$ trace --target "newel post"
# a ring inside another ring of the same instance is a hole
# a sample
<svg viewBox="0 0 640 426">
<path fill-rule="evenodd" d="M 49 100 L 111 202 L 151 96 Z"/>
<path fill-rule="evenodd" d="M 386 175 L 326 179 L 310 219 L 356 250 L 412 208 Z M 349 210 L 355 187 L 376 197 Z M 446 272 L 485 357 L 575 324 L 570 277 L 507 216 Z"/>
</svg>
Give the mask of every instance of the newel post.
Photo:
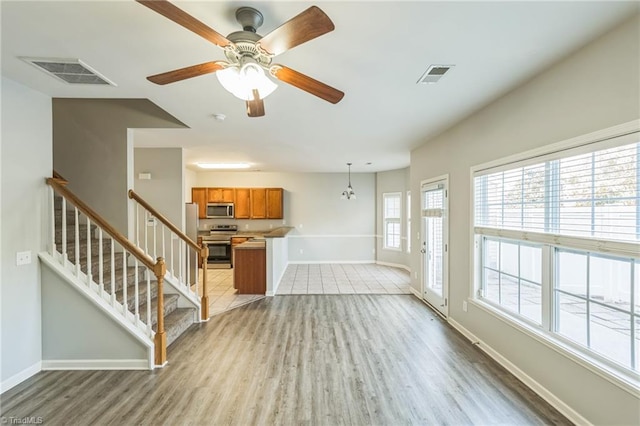
<svg viewBox="0 0 640 426">
<path fill-rule="evenodd" d="M 203 278 L 202 287 L 203 294 L 201 300 L 201 321 L 209 321 L 209 302 L 207 284 L 207 261 L 209 253 L 208 245 L 204 244 L 201 246 L 200 257 L 200 261 L 203 270 L 202 275 Z"/>
<path fill-rule="evenodd" d="M 157 330 L 155 334 L 155 364 L 162 367 L 166 362 L 166 335 L 164 325 L 164 307 L 163 284 L 164 276 L 166 272 L 166 265 L 163 257 L 158 257 L 155 265 L 154 266 L 154 273 L 157 279 L 158 290 L 157 295 Z"/>
</svg>

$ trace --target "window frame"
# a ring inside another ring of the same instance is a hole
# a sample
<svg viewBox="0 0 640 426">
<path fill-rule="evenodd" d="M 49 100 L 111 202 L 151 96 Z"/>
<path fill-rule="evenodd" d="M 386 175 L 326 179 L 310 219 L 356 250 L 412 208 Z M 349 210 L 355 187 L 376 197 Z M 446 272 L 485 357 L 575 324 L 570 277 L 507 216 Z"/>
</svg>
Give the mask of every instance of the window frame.
<svg viewBox="0 0 640 426">
<path fill-rule="evenodd" d="M 472 279 L 469 288 L 469 302 L 477 307 L 544 344 L 559 353 L 575 361 L 632 394 L 640 397 L 640 368 L 633 369 L 633 362 L 625 368 L 592 350 L 573 342 L 555 331 L 554 295 L 556 291 L 555 277 L 556 269 L 554 262 L 557 250 L 575 250 L 614 257 L 640 259 L 638 252 L 639 243 L 607 240 L 603 241 L 587 237 L 565 236 L 505 229 L 480 228 L 475 226 L 476 210 L 475 180 L 477 176 L 545 162 L 551 160 L 626 145 L 640 139 L 640 120 L 635 120 L 630 122 L 557 143 L 541 147 L 479 165 L 470 168 L 470 261 L 470 275 Z M 538 325 L 524 317 L 510 311 L 481 297 L 481 286 L 484 273 L 482 251 L 483 238 L 488 236 L 503 239 L 517 240 L 523 243 L 532 242 L 542 245 L 542 273 L 543 301 L 542 324 Z M 640 178 L 640 155 L 637 168 Z M 634 305 L 633 292 L 630 301 Z M 636 351 L 640 350 L 640 345 L 636 344 Z M 632 315 L 631 322 L 635 322 Z"/>
<path fill-rule="evenodd" d="M 402 251 L 402 219 L 403 215 L 402 200 L 402 192 L 384 192 L 382 197 L 383 239 L 383 249 L 394 251 Z M 387 217 L 386 199 L 396 198 L 398 202 L 398 216 L 391 217 Z M 399 228 L 399 231 L 397 235 L 398 241 L 398 246 L 389 246 L 389 240 L 388 225 L 390 224 L 397 224 Z"/>
<path fill-rule="evenodd" d="M 411 253 L 411 240 L 412 242 L 411 235 L 411 190 L 407 190 L 405 195 L 406 205 L 406 212 L 405 216 L 406 220 L 406 227 L 405 231 L 406 235 L 406 253 Z"/>
</svg>

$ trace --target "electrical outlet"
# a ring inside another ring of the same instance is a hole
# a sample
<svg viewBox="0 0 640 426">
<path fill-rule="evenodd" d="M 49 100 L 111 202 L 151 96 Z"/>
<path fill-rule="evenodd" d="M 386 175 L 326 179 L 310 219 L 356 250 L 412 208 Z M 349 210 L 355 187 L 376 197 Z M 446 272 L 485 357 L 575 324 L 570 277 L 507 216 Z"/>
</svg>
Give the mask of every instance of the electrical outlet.
<svg viewBox="0 0 640 426">
<path fill-rule="evenodd" d="M 299 224 L 298 226 L 300 230 L 301 229 L 303 228 L 303 224 Z"/>
<path fill-rule="evenodd" d="M 269 229 L 273 229 L 273 224 L 269 224 Z"/>
<path fill-rule="evenodd" d="M 466 313 L 468 308 L 467 301 L 463 301 L 462 304 L 462 310 Z"/>
<path fill-rule="evenodd" d="M 302 254 L 304 253 L 304 250 L 303 249 L 299 249 L 299 253 Z"/>
<path fill-rule="evenodd" d="M 249 230 L 247 229 L 249 229 L 249 224 L 245 224 L 245 229 Z"/>
<path fill-rule="evenodd" d="M 21 265 L 26 265 L 31 263 L 31 251 L 24 251 L 22 252 L 17 252 L 16 255 L 16 265 L 20 266 Z"/>
<path fill-rule="evenodd" d="M 414 272 L 414 278 L 417 279 L 418 279 L 418 275 L 417 272 Z"/>
</svg>

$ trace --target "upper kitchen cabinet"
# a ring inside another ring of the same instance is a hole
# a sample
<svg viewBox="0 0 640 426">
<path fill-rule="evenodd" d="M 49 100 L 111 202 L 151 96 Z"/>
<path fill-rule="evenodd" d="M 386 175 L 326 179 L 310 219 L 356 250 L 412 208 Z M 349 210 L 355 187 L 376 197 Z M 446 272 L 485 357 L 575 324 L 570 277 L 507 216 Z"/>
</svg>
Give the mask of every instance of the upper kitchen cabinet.
<svg viewBox="0 0 640 426">
<path fill-rule="evenodd" d="M 266 191 L 267 219 L 283 219 L 283 188 L 267 188 Z"/>
<path fill-rule="evenodd" d="M 251 188 L 251 219 L 283 219 L 283 188 Z"/>
<path fill-rule="evenodd" d="M 266 188 L 251 188 L 251 219 L 267 219 L 267 205 Z"/>
<path fill-rule="evenodd" d="M 251 193 L 249 188 L 235 188 L 235 219 L 251 219 Z"/>
<path fill-rule="evenodd" d="M 207 202 L 214 203 L 219 203 L 217 202 L 226 203 L 235 203 L 235 188 L 207 188 Z"/>
<path fill-rule="evenodd" d="M 207 188 L 201 188 L 194 187 L 192 190 L 192 202 L 198 204 L 198 217 L 202 219 L 207 217 L 206 216 L 207 192 Z"/>
</svg>

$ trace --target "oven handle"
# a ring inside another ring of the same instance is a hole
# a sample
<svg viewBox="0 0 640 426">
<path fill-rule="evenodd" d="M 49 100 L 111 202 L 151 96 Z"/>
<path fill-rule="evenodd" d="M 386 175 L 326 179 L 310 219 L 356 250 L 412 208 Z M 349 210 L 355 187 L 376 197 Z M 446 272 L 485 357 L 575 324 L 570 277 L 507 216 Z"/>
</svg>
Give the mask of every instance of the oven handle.
<svg viewBox="0 0 640 426">
<path fill-rule="evenodd" d="M 210 245 L 229 245 L 232 244 L 228 241 L 204 241 L 205 244 Z"/>
</svg>

